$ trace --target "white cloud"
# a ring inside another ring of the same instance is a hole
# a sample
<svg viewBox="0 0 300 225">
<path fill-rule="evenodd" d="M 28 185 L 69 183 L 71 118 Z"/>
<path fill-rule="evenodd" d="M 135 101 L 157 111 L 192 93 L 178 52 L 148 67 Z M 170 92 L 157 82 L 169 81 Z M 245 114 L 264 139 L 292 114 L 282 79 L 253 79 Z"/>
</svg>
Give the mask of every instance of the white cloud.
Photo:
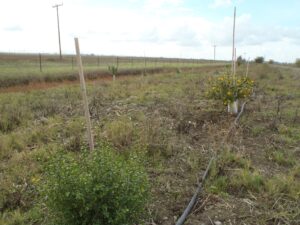
<svg viewBox="0 0 300 225">
<path fill-rule="evenodd" d="M 11 25 L 13 26 L 5 27 L 4 30 L 6 31 L 15 32 L 19 32 L 23 30 L 21 26 L 19 25 Z"/>
<path fill-rule="evenodd" d="M 183 4 L 183 0 L 145 0 L 145 7 L 148 8 L 152 9 L 159 8 L 166 6 L 179 6 L 182 2 Z"/>
<path fill-rule="evenodd" d="M 210 6 L 210 7 L 215 8 L 221 7 L 228 6 L 232 5 L 232 0 L 214 0 L 214 1 Z"/>
<path fill-rule="evenodd" d="M 182 0 L 162 0 L 156 1 L 142 0 L 138 3 L 145 2 L 144 7 L 134 8 L 120 6 L 119 8 L 107 6 L 98 6 L 99 2 L 87 4 L 88 0 L 64 0 L 64 6 L 60 7 L 60 18 L 62 45 L 63 53 L 74 53 L 74 36 L 79 37 L 82 53 L 90 53 L 112 55 L 141 55 L 154 56 L 200 58 L 213 58 L 213 44 L 217 44 L 217 59 L 230 59 L 231 55 L 232 29 L 232 12 L 228 13 L 229 17 L 213 21 L 198 15 L 185 7 Z M 54 52 L 58 51 L 58 39 L 57 34 L 56 11 L 51 6 L 57 2 L 53 0 L 10 0 L 5 3 L 5 7 L 0 7 L 0 34 L 1 38 L 0 51 Z M 243 14 L 237 16 L 237 34 L 236 38 L 238 53 L 242 54 L 247 51 L 247 57 L 253 58 L 258 55 L 265 55 L 276 60 L 291 61 L 298 57 L 300 34 L 300 28 L 266 27 L 254 24 L 250 14 Z M 134 5 L 139 0 L 126 0 Z M 288 54 L 279 53 L 284 50 L 289 50 Z M 149 9 L 150 4 L 156 9 Z"/>
</svg>

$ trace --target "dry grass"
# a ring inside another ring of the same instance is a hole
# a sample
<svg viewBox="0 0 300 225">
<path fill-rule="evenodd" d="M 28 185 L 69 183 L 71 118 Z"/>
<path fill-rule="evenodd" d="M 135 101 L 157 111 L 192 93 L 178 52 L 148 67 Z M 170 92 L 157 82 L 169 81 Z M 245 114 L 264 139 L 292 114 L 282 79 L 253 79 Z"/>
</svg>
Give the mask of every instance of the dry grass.
<svg viewBox="0 0 300 225">
<path fill-rule="evenodd" d="M 211 156 L 217 154 L 219 159 L 212 169 L 206 188 L 194 210 L 185 224 L 210 224 L 210 220 L 222 222 L 226 224 L 298 224 L 300 219 L 299 208 L 299 159 L 299 124 L 294 122 L 300 119 L 296 111 L 299 107 L 299 83 L 300 71 L 264 65 L 250 66 L 250 76 L 257 81 L 256 94 L 248 104 L 238 126 L 224 139 L 235 118 L 227 115 L 225 106 L 205 98 L 205 84 L 208 77 L 222 73 L 222 69 L 212 67 L 188 73 L 182 72 L 132 78 L 124 80 L 117 80 L 113 87 L 110 82 L 100 82 L 96 81 L 88 86 L 88 94 L 90 98 L 90 106 L 96 143 L 109 142 L 121 155 L 135 150 L 147 169 L 152 186 L 152 199 L 148 206 L 144 224 L 172 224 L 180 215 L 193 194 L 200 173 L 202 174 Z M 0 205 L 2 218 L 0 224 L 16 224 L 17 219 L 19 224 L 40 224 L 44 213 L 32 207 L 34 202 L 41 202 L 31 179 L 43 172 L 42 165 L 47 159 L 47 155 L 59 148 L 63 148 L 69 151 L 78 151 L 82 148 L 86 148 L 85 133 L 81 126 L 83 122 L 79 88 L 70 86 L 30 92 L 0 94 L 1 116 L 17 108 L 22 109 L 23 114 L 17 114 L 17 119 L 23 122 L 19 124 L 12 123 L 11 130 L 3 130 L 0 136 L 1 158 L 0 168 L 2 173 L 0 189 L 2 194 Z M 19 187 L 17 194 L 10 193 L 15 184 Z M 27 170 L 16 169 L 23 163 Z M 284 96 L 283 100 L 278 105 L 278 96 Z M 26 183 L 30 188 L 20 192 Z M 292 162 L 286 156 L 292 157 Z"/>
</svg>

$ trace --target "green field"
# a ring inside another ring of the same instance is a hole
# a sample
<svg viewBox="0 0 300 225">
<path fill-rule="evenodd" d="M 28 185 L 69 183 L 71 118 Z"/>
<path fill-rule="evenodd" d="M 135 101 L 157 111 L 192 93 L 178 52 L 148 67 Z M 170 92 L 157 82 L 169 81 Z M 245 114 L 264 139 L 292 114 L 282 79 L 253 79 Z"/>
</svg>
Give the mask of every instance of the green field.
<svg viewBox="0 0 300 225">
<path fill-rule="evenodd" d="M 133 153 L 145 170 L 150 184 L 150 197 L 138 224 L 154 224 L 165 225 L 174 224 L 185 208 L 194 193 L 198 181 L 198 177 L 202 175 L 211 157 L 216 154 L 218 158 L 212 167 L 208 179 L 195 207 L 185 225 L 208 224 L 212 221 L 219 221 L 225 224 L 300 224 L 300 112 L 300 69 L 263 64 L 250 64 L 249 76 L 256 81 L 254 94 L 246 105 L 239 124 L 228 134 L 235 118 L 227 114 L 225 105 L 216 101 L 206 99 L 207 79 L 223 74 L 228 68 L 202 62 L 203 66 L 193 63 L 181 66 L 194 69 L 159 72 L 146 76 L 129 77 L 115 82 L 97 80 L 87 85 L 88 97 L 96 148 L 100 148 L 103 143 L 107 144 L 116 154 L 126 158 Z M 74 84 L 42 90 L 0 94 L 0 225 L 50 224 L 49 212 L 39 188 L 48 180 L 45 166 L 51 157 L 61 150 L 75 157 L 79 157 L 88 146 L 84 124 L 84 115 L 79 84 Z M 55 62 L 40 74 L 37 62 L 32 65 L 38 68 L 26 69 L 14 66 L 8 67 L 8 62 L 1 63 L 0 83 L 21 79 L 35 80 L 48 75 L 62 78 L 69 73 L 75 76 L 76 71 L 69 63 L 61 67 Z M 85 64 L 85 70 L 108 69 L 106 64 L 99 66 Z M 245 64 L 238 67 L 238 75 L 245 74 Z M 130 63 L 120 63 L 120 68 L 130 68 Z M 133 66 L 144 69 L 141 61 L 139 65 Z M 177 64 L 173 64 L 172 68 L 182 68 Z"/>
<path fill-rule="evenodd" d="M 72 81 L 76 80 L 78 77 L 78 71 L 76 61 L 76 57 L 72 55 L 65 55 L 61 61 L 58 56 L 47 54 L 41 55 L 41 61 L 39 55 L 40 54 L 26 54 L 22 55 L 18 54 L 6 54 L 2 53 L 0 56 L 0 88 L 16 86 L 17 85 L 28 85 L 29 83 L 40 82 L 60 82 L 65 80 Z M 109 75 L 108 66 L 113 65 L 117 66 L 119 71 L 119 75 L 150 73 L 150 75 L 154 71 L 185 69 L 195 68 L 204 66 L 211 65 L 213 61 L 206 60 L 184 59 L 165 58 L 135 57 L 105 56 L 83 55 L 82 58 L 84 69 L 87 79 L 96 79 L 100 77 Z M 227 62 L 217 61 L 215 65 L 223 65 Z"/>
</svg>

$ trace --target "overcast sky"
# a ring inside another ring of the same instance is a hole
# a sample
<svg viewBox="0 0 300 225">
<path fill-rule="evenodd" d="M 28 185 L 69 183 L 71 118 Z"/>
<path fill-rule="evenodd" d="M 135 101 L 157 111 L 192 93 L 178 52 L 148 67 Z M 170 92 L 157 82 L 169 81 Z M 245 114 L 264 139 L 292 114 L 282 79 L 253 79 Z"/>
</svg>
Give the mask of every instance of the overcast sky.
<svg viewBox="0 0 300 225">
<path fill-rule="evenodd" d="M 160 56 L 165 57 L 200 58 L 213 59 L 213 45 L 217 44 L 217 59 L 231 59 L 233 11 L 235 5 L 237 8 L 237 19 L 236 36 L 237 55 L 241 55 L 246 58 L 253 58 L 257 56 L 263 56 L 267 59 L 272 59 L 283 62 L 294 62 L 296 58 L 300 58 L 300 0 L 165 0 L 63 0 L 63 4 L 60 8 L 60 17 L 62 48 L 63 53 L 75 53 L 74 37 L 79 37 L 81 48 L 81 52 L 108 55 Z M 25 52 L 58 53 L 58 41 L 56 11 L 51 5 L 62 2 L 61 0 L 1 0 L 0 15 L 0 52 Z"/>
</svg>

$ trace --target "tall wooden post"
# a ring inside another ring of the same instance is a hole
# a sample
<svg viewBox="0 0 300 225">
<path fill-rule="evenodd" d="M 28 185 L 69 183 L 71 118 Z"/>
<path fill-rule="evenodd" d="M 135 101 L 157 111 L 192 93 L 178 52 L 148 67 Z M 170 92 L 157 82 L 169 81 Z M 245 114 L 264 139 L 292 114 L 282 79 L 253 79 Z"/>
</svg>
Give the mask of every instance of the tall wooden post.
<svg viewBox="0 0 300 225">
<path fill-rule="evenodd" d="M 90 151 L 93 151 L 94 149 L 94 144 L 91 127 L 90 112 L 89 114 L 88 101 L 86 91 L 85 79 L 84 78 L 82 62 L 80 52 L 79 43 L 78 38 L 75 38 L 75 45 L 77 57 L 77 61 L 79 73 L 81 90 L 84 104 L 84 106 L 86 121 L 87 129 Z"/>
<path fill-rule="evenodd" d="M 234 67 L 233 70 L 234 68 L 233 72 L 234 76 L 235 79 L 236 71 L 236 59 L 237 61 L 236 52 L 236 47 L 234 50 Z M 234 85 L 236 81 L 234 78 L 234 83 Z"/>
<path fill-rule="evenodd" d="M 233 40 L 232 45 L 232 78 L 234 81 L 235 77 L 235 73 L 234 69 L 235 65 L 234 66 L 235 62 L 235 58 L 234 60 L 235 56 L 235 29 L 236 13 L 236 6 L 234 9 L 234 14 L 233 29 L 233 37 L 232 42 Z"/>
<path fill-rule="evenodd" d="M 57 12 L 57 19 L 58 33 L 59 44 L 59 48 L 60 60 L 62 60 L 62 56 L 61 45 L 60 28 L 59 19 L 59 12 L 58 8 L 61 6 L 63 6 L 63 4 L 59 4 L 61 5 L 54 5 L 53 8 L 56 8 Z"/>
<path fill-rule="evenodd" d="M 236 16 L 236 7 L 234 7 L 234 14 L 233 27 L 233 31 L 232 48 L 232 72 L 231 70 L 232 81 L 233 85 L 236 85 L 236 56 L 235 39 L 235 34 Z M 230 113 L 237 114 L 238 112 L 238 101 L 236 98 L 233 102 L 228 104 L 228 112 Z"/>
</svg>

